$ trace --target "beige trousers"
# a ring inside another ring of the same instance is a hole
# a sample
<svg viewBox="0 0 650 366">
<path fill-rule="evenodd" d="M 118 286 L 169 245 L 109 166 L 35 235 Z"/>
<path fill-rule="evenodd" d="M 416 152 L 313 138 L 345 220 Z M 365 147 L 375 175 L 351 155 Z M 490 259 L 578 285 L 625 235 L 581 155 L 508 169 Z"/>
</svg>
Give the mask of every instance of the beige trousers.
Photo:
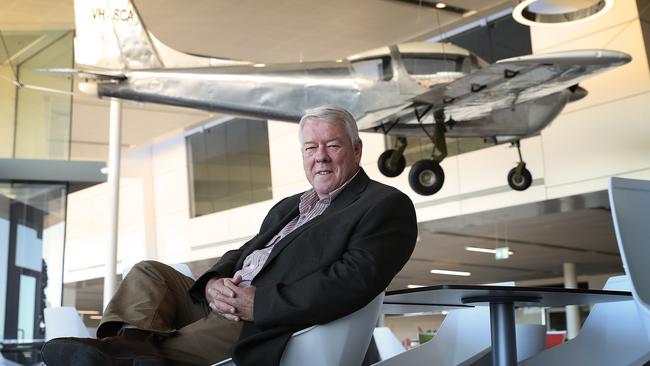
<svg viewBox="0 0 650 366">
<path fill-rule="evenodd" d="M 156 345 L 166 359 L 173 365 L 208 365 L 230 357 L 231 348 L 241 333 L 241 323 L 230 321 L 212 312 L 205 300 L 195 304 L 187 293 L 195 281 L 162 263 L 153 261 L 144 261 L 135 265 L 126 276 L 104 312 L 101 323 L 97 331 L 97 336 L 101 338 L 116 335 L 123 324 L 129 324 L 141 329 L 151 331 L 159 335 Z"/>
</svg>

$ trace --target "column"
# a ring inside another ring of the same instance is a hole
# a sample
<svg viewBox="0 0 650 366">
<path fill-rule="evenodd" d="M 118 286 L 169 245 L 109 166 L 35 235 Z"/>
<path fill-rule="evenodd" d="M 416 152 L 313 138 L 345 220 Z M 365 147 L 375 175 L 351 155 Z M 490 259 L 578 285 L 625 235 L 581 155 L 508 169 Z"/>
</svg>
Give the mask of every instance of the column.
<svg viewBox="0 0 650 366">
<path fill-rule="evenodd" d="M 572 339 L 578 335 L 580 328 L 580 322 L 579 305 L 570 305 L 566 307 L 567 338 L 568 340 Z M 568 262 L 563 264 L 564 280 L 564 284 L 565 288 L 577 288 L 577 281 L 576 268 L 575 263 L 570 263 Z"/>
</svg>

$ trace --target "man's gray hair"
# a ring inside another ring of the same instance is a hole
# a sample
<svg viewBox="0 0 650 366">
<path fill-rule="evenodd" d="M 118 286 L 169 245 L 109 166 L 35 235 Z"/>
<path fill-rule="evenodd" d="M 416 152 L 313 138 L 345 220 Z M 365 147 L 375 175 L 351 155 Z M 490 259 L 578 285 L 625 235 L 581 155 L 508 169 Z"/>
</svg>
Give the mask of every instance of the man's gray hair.
<svg viewBox="0 0 650 366">
<path fill-rule="evenodd" d="M 341 107 L 333 105 L 324 105 L 319 107 L 307 110 L 299 122 L 299 138 L 301 145 L 303 142 L 303 138 L 302 133 L 305 123 L 316 119 L 331 123 L 343 123 L 348 135 L 350 138 L 353 145 L 360 140 L 356 121 L 349 111 Z"/>
</svg>

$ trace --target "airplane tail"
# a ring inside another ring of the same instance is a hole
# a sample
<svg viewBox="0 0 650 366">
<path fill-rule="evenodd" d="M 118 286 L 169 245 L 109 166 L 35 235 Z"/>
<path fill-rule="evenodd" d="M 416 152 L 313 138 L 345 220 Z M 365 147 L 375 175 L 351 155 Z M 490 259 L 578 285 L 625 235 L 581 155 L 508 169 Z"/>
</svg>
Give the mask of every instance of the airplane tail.
<svg viewBox="0 0 650 366">
<path fill-rule="evenodd" d="M 200 67 L 250 64 L 250 62 L 235 61 L 217 58 L 197 56 L 184 53 L 165 45 L 155 37 L 147 30 L 131 0 L 75 0 L 74 6 L 75 10 L 76 34 L 75 41 L 75 60 L 77 64 L 103 69 L 118 70 L 134 70 L 179 67 Z"/>
</svg>

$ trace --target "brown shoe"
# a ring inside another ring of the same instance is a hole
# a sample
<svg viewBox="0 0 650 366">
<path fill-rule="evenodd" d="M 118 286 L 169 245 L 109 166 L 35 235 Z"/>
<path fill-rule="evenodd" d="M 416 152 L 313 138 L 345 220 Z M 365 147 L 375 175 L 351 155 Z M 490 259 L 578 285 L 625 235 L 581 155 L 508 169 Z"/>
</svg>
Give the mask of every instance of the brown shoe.
<svg viewBox="0 0 650 366">
<path fill-rule="evenodd" d="M 41 351 L 44 363 L 48 366 L 165 366 L 164 361 L 157 349 L 151 342 L 138 340 L 128 339 L 122 336 L 115 336 L 102 339 L 80 338 L 56 338 L 45 343 Z"/>
</svg>

